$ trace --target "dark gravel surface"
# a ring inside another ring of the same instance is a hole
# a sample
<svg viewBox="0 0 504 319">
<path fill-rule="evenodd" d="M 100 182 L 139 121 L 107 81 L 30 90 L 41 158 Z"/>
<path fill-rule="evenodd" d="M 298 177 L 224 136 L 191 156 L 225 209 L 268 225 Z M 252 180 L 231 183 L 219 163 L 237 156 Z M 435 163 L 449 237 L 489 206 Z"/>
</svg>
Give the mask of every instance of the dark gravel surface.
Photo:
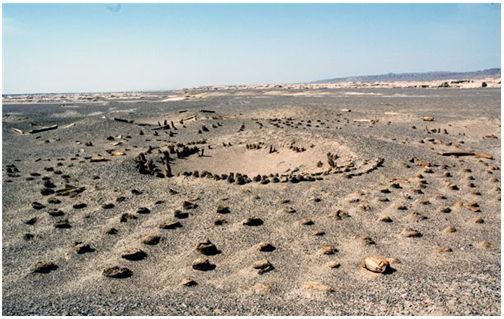
<svg viewBox="0 0 504 319">
<path fill-rule="evenodd" d="M 500 122 L 500 89 L 341 89 L 325 91 L 321 96 L 270 96 L 261 91 L 246 91 L 194 101 L 58 105 L 3 105 L 2 221 L 3 315 L 499 315 L 501 311 Z M 134 158 L 150 146 L 164 146 L 167 140 L 185 143 L 204 139 L 217 150 L 223 140 L 233 141 L 233 147 L 259 140 L 272 144 L 287 136 L 306 144 L 333 140 L 346 148 L 332 152 L 353 154 L 357 167 L 362 170 L 365 160 L 384 159 L 383 165 L 353 178 L 335 173 L 315 182 L 236 185 L 204 178 L 183 177 L 163 178 L 139 174 Z M 152 129 L 135 124 L 174 119 L 198 113 L 198 120 L 176 125 L 178 134 L 171 138 L 163 131 L 155 137 Z M 206 257 L 217 267 L 210 271 L 196 271 L 190 266 L 201 254 L 195 250 L 197 243 L 210 239 L 222 253 Z M 390 274 L 375 274 L 360 268 L 361 259 L 374 254 L 390 258 L 392 270 Z M 86 189 L 74 197 L 40 194 L 46 176 L 60 189 L 69 184 Z M 444 157 L 438 153 L 455 148 L 490 153 L 494 159 Z M 104 277 L 103 270 L 116 265 L 131 269 L 133 276 L 122 279 Z M 16 135 L 11 128 L 27 129 L 58 123 L 59 129 L 31 135 Z M 132 249 L 142 249 L 148 256 L 141 261 L 127 261 L 120 255 Z M 261 275 L 251 265 L 266 257 L 275 268 Z M 59 268 L 48 273 L 32 273 L 37 262 L 52 262 Z M 303 123 L 297 127 L 277 128 L 270 124 L 272 118 Z M 306 282 L 316 282 L 331 287 L 331 293 L 306 289 Z M 400 234 L 408 226 L 423 234 L 421 238 L 406 238 Z M 148 234 L 162 237 L 158 245 L 145 245 L 140 241 Z M 277 249 L 264 254 L 255 247 L 260 242 L 271 242 Z M 78 255 L 76 243 L 90 244 L 95 251 Z M 254 228 L 241 223 L 250 217 L 260 218 L 264 223 Z M 177 220 L 183 225 L 180 229 L 160 229 L 159 225 Z M 334 255 L 320 255 L 320 247 L 333 244 L 337 251 Z M 111 161 L 93 164 L 85 157 L 100 154 Z M 192 278 L 199 284 L 191 288 L 180 285 L 184 278 Z M 124 150 L 126 156 L 110 157 L 108 149 Z M 132 124 L 108 120 L 102 116 L 132 119 Z M 230 207 L 230 214 L 215 213 L 219 204 Z M 201 109 L 215 110 L 216 119 L 206 118 Z M 182 209 L 184 200 L 198 204 L 195 209 Z M 333 214 L 339 210 L 348 213 L 349 218 L 336 219 Z M 187 212 L 188 218 L 174 218 L 175 209 Z M 303 227 L 298 220 L 310 218 L 315 225 Z M 56 223 L 67 220 L 71 228 L 55 228 Z M 126 213 L 137 218 L 120 223 L 120 217 Z M 50 216 L 51 209 L 64 211 L 64 216 Z M 137 214 L 138 207 L 148 207 L 151 213 Z M 213 224 L 218 217 L 228 221 L 220 227 Z M 367 245 L 359 238 L 371 237 L 375 245 Z M 394 222 L 386 223 L 377 220 L 387 214 Z M 434 116 L 434 122 L 422 122 L 421 116 Z M 31 206 L 36 201 L 46 206 L 38 211 Z M 326 265 L 333 260 L 341 265 L 333 270 Z M 280 212 L 284 207 L 294 207 L 294 214 Z M 452 252 L 438 253 L 439 246 L 451 248 Z M 197 133 L 202 124 L 210 128 L 209 132 Z M 378 120 L 374 124 L 353 121 L 362 119 Z M 441 133 L 428 133 L 425 129 L 441 128 Z M 415 212 L 429 218 L 415 221 Z M 316 229 L 326 232 L 324 236 L 313 236 Z M 444 230 L 450 225 L 457 230 L 451 234 Z M 59 199 L 62 203 L 49 203 L 51 196 Z M 114 203 L 114 208 L 103 209 L 105 203 Z M 76 203 L 85 203 L 87 207 L 75 209 Z M 19 172 L 8 173 L 13 163 Z M 113 227 L 118 231 L 114 236 L 107 233 Z M 327 123 L 315 128 L 317 119 Z M 459 190 L 450 189 L 449 182 L 457 185 Z M 482 138 L 493 133 L 498 139 Z M 476 201 L 480 211 L 469 206 Z M 264 284 L 268 289 L 257 289 L 257 284 Z M 211 126 L 217 122 L 223 125 L 215 129 Z M 449 206 L 451 213 L 439 212 Z M 473 222 L 478 216 L 484 223 Z M 237 132 L 243 123 L 246 130 Z M 398 181 L 400 188 L 390 186 Z M 31 225 L 25 222 L 36 217 Z M 380 192 L 387 187 L 391 193 Z"/>
</svg>

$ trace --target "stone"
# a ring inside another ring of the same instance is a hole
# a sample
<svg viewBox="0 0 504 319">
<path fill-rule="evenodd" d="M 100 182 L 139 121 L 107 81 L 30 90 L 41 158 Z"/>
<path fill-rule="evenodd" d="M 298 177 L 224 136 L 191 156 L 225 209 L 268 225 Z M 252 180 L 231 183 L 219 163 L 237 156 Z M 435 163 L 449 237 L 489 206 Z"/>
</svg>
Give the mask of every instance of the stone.
<svg viewBox="0 0 504 319">
<path fill-rule="evenodd" d="M 262 259 L 264 260 L 260 260 L 253 263 L 252 268 L 253 268 L 258 270 L 258 274 L 261 275 L 267 272 L 274 270 L 274 266 L 266 259 Z"/>
<path fill-rule="evenodd" d="M 221 253 L 221 251 L 217 249 L 217 248 L 211 241 L 207 240 L 205 242 L 201 242 L 197 244 L 196 250 L 201 254 L 209 256 L 219 254 Z"/>
<path fill-rule="evenodd" d="M 161 240 L 161 236 L 157 235 L 147 235 L 143 237 L 141 241 L 143 244 L 150 245 L 157 245 Z"/>
<path fill-rule="evenodd" d="M 444 234 L 445 233 L 452 233 L 456 232 L 456 228 L 452 226 L 449 226 L 443 229 Z"/>
<path fill-rule="evenodd" d="M 296 210 L 294 208 L 290 207 L 285 207 L 281 209 L 277 212 L 282 213 L 286 213 L 291 214 L 296 212 Z"/>
<path fill-rule="evenodd" d="M 314 223 L 311 219 L 307 218 L 303 218 L 305 219 L 302 219 L 298 222 L 302 225 L 309 226 L 314 225 Z"/>
<path fill-rule="evenodd" d="M 182 205 L 182 208 L 185 210 L 194 209 L 198 207 L 198 205 L 189 201 L 184 201 Z"/>
<path fill-rule="evenodd" d="M 439 253 L 444 253 L 453 252 L 453 251 L 451 248 L 447 247 L 446 247 L 442 246 L 444 247 L 439 247 L 435 250 Z"/>
<path fill-rule="evenodd" d="M 258 218 L 248 218 L 242 221 L 243 226 L 244 225 L 249 226 L 259 226 L 263 224 L 263 223 L 262 219 Z"/>
<path fill-rule="evenodd" d="M 111 278 L 122 279 L 130 277 L 133 275 L 133 272 L 129 269 L 125 267 L 116 266 L 112 266 L 114 267 L 106 268 L 103 272 L 103 276 Z"/>
<path fill-rule="evenodd" d="M 181 283 L 182 286 L 191 287 L 197 286 L 199 284 L 196 281 L 190 278 L 184 278 Z"/>
<path fill-rule="evenodd" d="M 178 219 L 185 219 L 189 217 L 189 213 L 180 211 L 181 210 L 175 210 L 174 213 L 174 217 Z"/>
<path fill-rule="evenodd" d="M 336 253 L 337 251 L 337 249 L 332 245 L 325 245 L 320 249 L 320 253 L 324 255 L 332 255 Z"/>
<path fill-rule="evenodd" d="M 33 208 L 37 210 L 39 210 L 44 208 L 46 207 L 42 204 L 38 202 L 33 202 L 32 205 Z"/>
<path fill-rule="evenodd" d="M 147 252 L 146 254 L 143 250 L 137 249 L 131 249 L 121 254 L 121 257 L 127 260 L 132 261 L 137 261 L 145 259 L 147 256 Z"/>
<path fill-rule="evenodd" d="M 78 204 L 74 204 L 73 207 L 75 209 L 82 209 L 88 206 L 86 205 L 88 204 L 82 203 L 76 203 Z"/>
<path fill-rule="evenodd" d="M 151 212 L 149 208 L 145 207 L 140 207 L 137 209 L 137 213 L 140 214 L 149 214 Z"/>
<path fill-rule="evenodd" d="M 47 199 L 47 202 L 50 204 L 60 204 L 61 202 L 62 201 L 54 197 L 51 197 Z"/>
<path fill-rule="evenodd" d="M 394 221 L 390 218 L 392 217 L 387 216 L 383 216 L 379 218 L 379 221 L 387 223 L 390 223 Z"/>
<path fill-rule="evenodd" d="M 217 213 L 222 214 L 226 214 L 230 213 L 230 211 L 229 207 L 219 205 L 217 208 Z"/>
<path fill-rule="evenodd" d="M 484 221 L 481 217 L 477 217 L 473 219 L 473 222 L 479 224 L 485 223 L 484 222 Z"/>
<path fill-rule="evenodd" d="M 276 250 L 276 246 L 275 248 L 272 244 L 266 242 L 262 242 L 257 245 L 259 251 L 264 252 L 271 252 L 275 250 Z"/>
<path fill-rule="evenodd" d="M 209 260 L 205 258 L 199 258 L 195 260 L 194 260 L 192 264 L 192 268 L 195 270 L 204 271 L 209 271 L 215 269 L 216 267 L 215 265 L 211 264 Z"/>
<path fill-rule="evenodd" d="M 35 273 L 45 273 L 43 274 L 49 273 L 58 269 L 59 268 L 55 263 L 51 262 L 38 261 L 34 266 L 32 272 Z"/>
<path fill-rule="evenodd" d="M 169 222 L 161 224 L 160 227 L 162 229 L 167 229 L 171 230 L 174 229 L 181 228 L 184 226 L 178 221 L 172 221 L 174 222 Z"/>
<path fill-rule="evenodd" d="M 214 225 L 219 226 L 221 226 L 227 223 L 228 223 L 226 219 L 220 218 L 218 220 L 217 218 L 214 222 Z"/>
<path fill-rule="evenodd" d="M 89 244 L 80 243 L 75 246 L 75 249 L 77 254 L 81 254 L 90 253 L 95 251 L 95 249 Z"/>
<path fill-rule="evenodd" d="M 372 272 L 379 273 L 385 273 L 388 269 L 390 265 L 388 260 L 381 256 L 370 256 L 364 258 L 361 263 L 361 267 L 362 267 Z"/>
<path fill-rule="evenodd" d="M 405 237 L 409 238 L 418 237 L 422 237 L 422 234 L 418 231 L 412 228 L 408 227 L 401 232 L 401 234 Z"/>
<path fill-rule="evenodd" d="M 56 223 L 54 226 L 55 228 L 62 229 L 67 229 L 72 227 L 68 220 L 66 219 L 65 219 L 57 222 Z"/>
<path fill-rule="evenodd" d="M 132 214 L 127 213 L 123 213 L 120 218 L 120 222 L 127 222 L 129 220 L 134 220 L 138 219 L 138 217 Z"/>
</svg>

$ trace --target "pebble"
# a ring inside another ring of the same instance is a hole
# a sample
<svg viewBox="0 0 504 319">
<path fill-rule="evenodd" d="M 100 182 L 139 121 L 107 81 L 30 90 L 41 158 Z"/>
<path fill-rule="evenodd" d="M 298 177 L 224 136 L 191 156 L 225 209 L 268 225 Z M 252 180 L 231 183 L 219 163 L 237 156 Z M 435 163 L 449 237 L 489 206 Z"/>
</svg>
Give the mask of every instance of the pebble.
<svg viewBox="0 0 504 319">
<path fill-rule="evenodd" d="M 129 269 L 125 267 L 116 266 L 112 266 L 114 267 L 107 268 L 103 271 L 103 275 L 106 277 L 113 278 L 121 279 L 131 277 L 134 273 Z"/>
</svg>

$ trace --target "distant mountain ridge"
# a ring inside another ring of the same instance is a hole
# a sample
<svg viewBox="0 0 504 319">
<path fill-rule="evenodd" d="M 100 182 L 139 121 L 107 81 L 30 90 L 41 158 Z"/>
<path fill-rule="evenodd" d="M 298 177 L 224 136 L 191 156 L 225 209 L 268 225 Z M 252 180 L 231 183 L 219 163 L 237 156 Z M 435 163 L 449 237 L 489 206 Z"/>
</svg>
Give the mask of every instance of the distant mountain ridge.
<svg viewBox="0 0 504 319">
<path fill-rule="evenodd" d="M 483 78 L 488 77 L 501 77 L 501 68 L 492 68 L 488 69 L 470 72 L 453 72 L 441 71 L 417 73 L 392 73 L 377 75 L 356 76 L 336 78 L 323 80 L 314 81 L 310 83 L 326 83 L 349 82 L 380 82 L 403 81 L 424 81 L 447 80 L 466 80 Z"/>
</svg>

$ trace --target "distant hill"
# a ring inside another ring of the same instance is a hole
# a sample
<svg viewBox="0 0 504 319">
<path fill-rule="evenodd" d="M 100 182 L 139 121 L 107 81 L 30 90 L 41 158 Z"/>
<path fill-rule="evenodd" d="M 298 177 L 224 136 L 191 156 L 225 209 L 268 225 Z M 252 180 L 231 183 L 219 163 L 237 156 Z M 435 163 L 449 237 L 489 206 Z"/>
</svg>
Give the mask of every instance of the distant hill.
<svg viewBox="0 0 504 319">
<path fill-rule="evenodd" d="M 463 80 L 476 79 L 488 77 L 501 77 L 501 68 L 493 68 L 489 69 L 471 72 L 447 72 L 443 71 L 419 73 L 392 73 L 377 75 L 355 76 L 314 81 L 313 83 L 325 83 L 348 82 L 380 82 L 403 81 L 425 81 L 446 80 L 450 79 L 455 80 Z"/>
</svg>

